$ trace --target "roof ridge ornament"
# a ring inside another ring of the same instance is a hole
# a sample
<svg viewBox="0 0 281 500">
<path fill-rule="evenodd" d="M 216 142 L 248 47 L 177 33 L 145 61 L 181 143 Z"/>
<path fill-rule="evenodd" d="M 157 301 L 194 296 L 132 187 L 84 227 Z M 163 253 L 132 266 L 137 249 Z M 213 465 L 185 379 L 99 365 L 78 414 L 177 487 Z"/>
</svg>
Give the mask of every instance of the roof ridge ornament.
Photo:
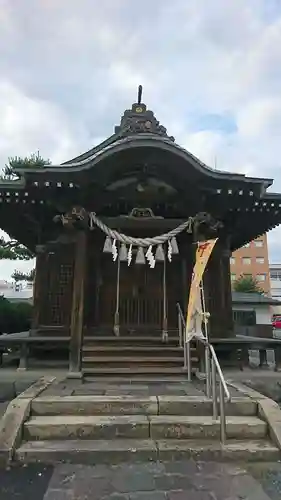
<svg viewBox="0 0 281 500">
<path fill-rule="evenodd" d="M 138 88 L 138 98 L 137 103 L 140 104 L 141 104 L 142 96 L 142 92 L 143 88 L 142 85 L 139 85 Z"/>
<path fill-rule="evenodd" d="M 138 86 L 137 102 L 133 104 L 131 109 L 125 111 L 121 119 L 120 125 L 115 127 L 115 133 L 122 137 L 129 136 L 141 133 L 149 133 L 157 135 L 168 138 L 173 142 L 175 141 L 174 137 L 168 136 L 167 131 L 165 127 L 161 125 L 154 115 L 152 111 L 147 109 L 147 107 L 142 101 L 142 95 L 143 89 L 142 84 Z"/>
</svg>

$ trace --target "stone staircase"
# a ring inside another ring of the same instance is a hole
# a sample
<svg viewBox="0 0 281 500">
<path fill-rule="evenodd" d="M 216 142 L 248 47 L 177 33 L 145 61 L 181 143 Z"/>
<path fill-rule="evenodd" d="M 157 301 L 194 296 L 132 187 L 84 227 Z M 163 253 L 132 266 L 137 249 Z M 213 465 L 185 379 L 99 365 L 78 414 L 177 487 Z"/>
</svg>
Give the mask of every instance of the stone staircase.
<svg viewBox="0 0 281 500">
<path fill-rule="evenodd" d="M 118 387 L 116 383 L 116 394 L 110 390 L 103 396 L 84 391 L 84 395 L 58 396 L 56 392 L 43 394 L 32 401 L 30 415 L 23 427 L 23 440 L 16 452 L 16 459 L 20 461 L 66 461 L 82 463 L 117 463 L 125 461 L 162 460 L 174 460 L 191 457 L 203 459 L 266 461 L 274 461 L 280 459 L 280 451 L 269 441 L 267 424 L 257 416 L 257 403 L 246 397 L 236 396 L 226 405 L 227 423 L 227 441 L 223 446 L 220 441 L 220 428 L 219 421 L 212 418 L 212 402 L 203 395 L 181 395 L 173 394 L 143 395 L 141 391 L 118 395 Z"/>
<path fill-rule="evenodd" d="M 82 369 L 84 374 L 95 376 L 121 376 L 130 374 L 130 376 L 175 376 L 184 374 L 183 365 L 183 348 L 179 347 L 178 331 L 169 331 L 168 342 L 163 342 L 161 337 L 162 335 L 161 331 L 152 331 L 149 335 L 138 332 L 130 334 L 127 333 L 118 337 L 114 336 L 111 332 L 106 332 L 102 335 L 94 335 L 90 337 L 84 337 L 84 341 L 82 355 Z M 192 347 L 191 355 L 192 357 L 192 365 L 194 369 L 198 366 L 198 359 L 196 348 Z"/>
</svg>

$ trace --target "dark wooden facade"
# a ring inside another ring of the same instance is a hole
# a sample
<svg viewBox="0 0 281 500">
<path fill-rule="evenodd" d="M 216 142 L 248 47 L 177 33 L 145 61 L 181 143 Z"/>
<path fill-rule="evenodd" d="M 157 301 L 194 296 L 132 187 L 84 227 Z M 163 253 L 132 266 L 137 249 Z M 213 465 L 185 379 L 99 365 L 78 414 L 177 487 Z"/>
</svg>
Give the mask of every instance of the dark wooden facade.
<svg viewBox="0 0 281 500">
<path fill-rule="evenodd" d="M 144 104 L 139 102 L 126 111 L 111 137 L 93 149 L 61 165 L 35 169 L 18 169 L 18 181 L 2 181 L 0 188 L 0 227 L 35 252 L 37 257 L 34 305 L 33 334 L 70 335 L 73 367 L 77 365 L 83 335 L 95 335 L 96 331 L 113 328 L 116 303 L 117 264 L 113 263 L 111 255 L 103 253 L 104 235 L 99 229 L 90 230 L 88 214 L 93 211 L 110 227 L 132 236 L 155 236 L 171 230 L 190 217 L 200 213 L 208 213 L 216 224 L 201 223 L 192 233 L 184 232 L 178 237 L 179 254 L 174 256 L 172 262 L 166 264 L 166 297 L 168 330 L 177 328 L 176 302 L 186 308 L 197 240 L 217 236 L 218 242 L 209 263 L 204 279 L 207 308 L 210 313 L 210 336 L 227 337 L 233 334 L 229 259 L 231 252 L 277 225 L 281 222 L 281 194 L 266 193 L 272 179 L 251 178 L 241 175 L 212 170 L 188 152 L 177 145 Z M 154 269 L 141 265 L 120 263 L 120 299 L 119 318 L 121 331 L 163 329 L 163 263 L 157 263 Z M 68 225 L 58 222 L 59 217 L 72 212 L 73 207 L 83 207 L 86 215 L 82 221 L 71 221 Z M 135 207 L 150 209 L 154 217 L 128 216 Z"/>
</svg>

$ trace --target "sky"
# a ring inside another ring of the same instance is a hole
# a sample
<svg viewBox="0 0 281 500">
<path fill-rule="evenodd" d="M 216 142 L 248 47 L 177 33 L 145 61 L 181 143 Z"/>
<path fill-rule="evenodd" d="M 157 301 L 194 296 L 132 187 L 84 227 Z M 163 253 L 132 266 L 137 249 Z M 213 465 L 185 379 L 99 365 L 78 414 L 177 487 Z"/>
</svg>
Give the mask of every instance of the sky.
<svg viewBox="0 0 281 500">
<path fill-rule="evenodd" d="M 209 165 L 220 169 L 276 179 L 272 190 L 281 192 L 281 0 L 144 0 L 140 2 L 125 0 L 0 0 L 0 166 L 5 164 L 9 156 L 25 156 L 37 151 L 54 163 L 61 163 L 89 149 L 110 135 L 123 113 L 136 99 L 138 85 L 143 84 L 143 100 L 178 143 Z M 281 229 L 276 229 L 268 234 L 271 262 L 281 262 Z M 33 266 L 33 262 L 26 263 L 1 261 L 0 266 L 0 279 L 8 279 L 13 269 L 27 270 Z"/>
</svg>

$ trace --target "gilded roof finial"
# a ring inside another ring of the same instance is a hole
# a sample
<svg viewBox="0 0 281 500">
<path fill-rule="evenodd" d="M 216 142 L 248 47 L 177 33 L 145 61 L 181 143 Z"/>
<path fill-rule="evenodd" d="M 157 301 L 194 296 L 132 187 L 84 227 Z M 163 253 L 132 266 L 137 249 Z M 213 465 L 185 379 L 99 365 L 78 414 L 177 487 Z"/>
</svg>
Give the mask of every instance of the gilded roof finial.
<svg viewBox="0 0 281 500">
<path fill-rule="evenodd" d="M 141 104 L 142 96 L 142 85 L 139 85 L 138 88 L 138 99 L 137 103 L 140 104 Z"/>
</svg>

